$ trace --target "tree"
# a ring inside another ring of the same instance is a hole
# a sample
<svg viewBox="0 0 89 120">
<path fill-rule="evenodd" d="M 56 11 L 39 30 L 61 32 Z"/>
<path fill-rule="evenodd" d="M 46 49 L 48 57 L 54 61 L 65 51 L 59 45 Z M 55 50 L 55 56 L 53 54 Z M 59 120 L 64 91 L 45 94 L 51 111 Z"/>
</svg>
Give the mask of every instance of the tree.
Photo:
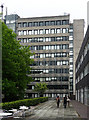
<svg viewBox="0 0 89 120">
<path fill-rule="evenodd" d="M 24 98 L 25 90 L 27 86 L 27 84 L 31 81 L 31 77 L 28 77 L 27 75 L 27 71 L 28 73 L 31 69 L 29 65 L 32 64 L 33 60 L 34 59 L 30 59 L 30 56 L 33 55 L 30 50 L 29 47 L 31 46 L 24 46 L 20 45 L 19 41 L 16 40 L 15 37 L 16 39 L 16 34 L 3 23 L 2 24 L 2 91 L 4 95 L 4 101 L 11 101 L 19 99 L 23 99 Z"/>
<path fill-rule="evenodd" d="M 47 86 L 46 83 L 36 83 L 35 88 L 34 86 L 34 91 L 38 92 L 40 97 L 42 97 L 44 92 L 47 90 Z"/>
</svg>

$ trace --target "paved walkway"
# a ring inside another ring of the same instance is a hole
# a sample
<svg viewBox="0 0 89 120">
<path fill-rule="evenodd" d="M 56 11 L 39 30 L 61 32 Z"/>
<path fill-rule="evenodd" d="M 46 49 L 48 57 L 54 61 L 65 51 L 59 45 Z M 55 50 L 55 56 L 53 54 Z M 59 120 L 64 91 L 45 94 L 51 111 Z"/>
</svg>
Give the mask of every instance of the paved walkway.
<svg viewBox="0 0 89 120">
<path fill-rule="evenodd" d="M 35 106 L 34 110 L 34 114 L 28 117 L 20 118 L 18 119 L 21 120 L 88 120 L 84 118 L 80 118 L 79 114 L 77 113 L 73 106 L 75 106 L 73 102 L 70 103 L 73 103 L 69 105 L 71 106 L 66 108 L 63 107 L 63 103 L 61 101 L 59 108 L 57 108 L 56 101 L 57 100 L 49 100 L 49 101 L 42 103 L 36 106 Z M 7 119 L 10 120 L 19 120 L 17 119 Z M 1 119 L 4 120 L 8 120 L 6 119 Z"/>
<path fill-rule="evenodd" d="M 72 100 L 71 103 L 72 104 L 74 108 L 80 116 L 82 118 L 87 118 L 89 120 L 89 106 L 87 106 L 75 100 Z"/>
<path fill-rule="evenodd" d="M 69 108 L 68 106 L 66 109 L 63 107 L 63 103 L 61 101 L 59 108 L 57 108 L 56 103 L 56 101 L 54 100 L 50 100 L 37 106 L 36 107 L 34 111 L 34 115 L 31 116 L 25 119 L 26 120 L 82 120 L 79 116 L 78 114 L 73 107 L 71 103 Z M 87 119 L 82 119 L 85 120 Z"/>
</svg>

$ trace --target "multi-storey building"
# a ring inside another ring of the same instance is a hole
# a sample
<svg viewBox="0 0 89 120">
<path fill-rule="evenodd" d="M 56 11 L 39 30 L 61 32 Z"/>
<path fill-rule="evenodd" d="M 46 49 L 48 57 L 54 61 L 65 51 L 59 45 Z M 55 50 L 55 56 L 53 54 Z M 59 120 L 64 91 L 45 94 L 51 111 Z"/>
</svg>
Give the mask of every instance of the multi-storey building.
<svg viewBox="0 0 89 120">
<path fill-rule="evenodd" d="M 69 15 L 65 16 L 61 16 L 47 17 L 26 18 L 22 18 L 18 19 L 18 40 L 21 40 L 21 44 L 24 45 L 28 45 L 32 46 L 30 48 L 32 52 L 35 52 L 35 55 L 31 57 L 34 58 L 35 63 L 32 66 L 33 70 L 31 75 L 35 81 L 28 85 L 28 90 L 26 91 L 29 97 L 38 97 L 38 94 L 31 89 L 34 89 L 35 82 L 46 82 L 47 84 L 48 89 L 44 94 L 44 96 L 54 97 L 58 94 L 60 94 L 61 98 L 64 94 L 69 94 L 69 71 L 69 25 Z"/>
<path fill-rule="evenodd" d="M 77 57 L 80 46 L 83 40 L 83 38 L 81 39 L 80 35 L 84 36 L 83 35 L 84 29 L 84 20 L 74 20 L 73 23 L 70 23 L 70 15 L 64 15 L 60 16 L 53 16 L 43 17 L 23 18 L 18 18 L 16 24 L 17 22 L 17 29 L 16 27 L 17 35 L 18 33 L 17 39 L 20 40 L 20 44 L 28 46 L 29 44 L 31 47 L 29 49 L 36 54 L 31 57 L 34 59 L 34 64 L 30 67 L 32 67 L 32 73 L 31 75 L 34 80 L 34 82 L 32 82 L 28 85 L 28 89 L 26 91 L 27 96 L 30 97 L 38 97 L 38 93 L 36 92 L 34 92 L 34 87 L 37 82 L 46 82 L 47 84 L 48 89 L 44 94 L 44 96 L 53 97 L 57 96 L 58 94 L 61 98 L 62 97 L 66 94 L 73 95 L 75 95 L 75 86 L 74 88 L 75 83 L 74 78 L 75 78 L 74 73 L 75 75 L 74 70 L 75 56 Z M 7 23 L 8 23 L 7 19 L 6 22 Z M 76 47 L 76 50 L 73 49 L 75 49 Z M 76 46 L 77 43 L 77 47 Z"/>
<path fill-rule="evenodd" d="M 17 28 L 16 23 L 17 23 L 17 19 L 20 17 L 16 14 L 12 14 L 10 15 L 6 15 L 5 18 L 5 23 L 8 27 L 9 28 L 13 30 L 13 32 L 17 33 L 16 32 Z"/>
<path fill-rule="evenodd" d="M 79 53 L 76 63 L 76 100 L 77 100 L 86 105 L 89 105 L 89 25 L 84 39 Z"/>
<path fill-rule="evenodd" d="M 56 16 L 42 17 L 24 18 L 19 18 L 18 21 L 18 30 L 17 28 L 18 34 L 18 40 L 22 40 L 21 41 L 20 43 L 23 45 L 31 45 L 30 50 L 36 54 L 31 57 L 34 58 L 35 63 L 32 66 L 33 70 L 31 75 L 32 77 L 35 81 L 28 85 L 28 88 L 26 92 L 27 93 L 29 97 L 38 97 L 38 95 L 37 93 L 33 91 L 34 87 L 34 85 L 38 82 L 46 82 L 47 84 L 48 89 L 44 94 L 44 96 L 53 97 L 57 96 L 59 94 L 60 97 L 62 97 L 66 94 L 73 94 L 73 51 L 73 27 L 76 26 L 76 22 L 74 26 L 72 25 L 74 24 L 70 24 L 70 15 L 65 15 L 61 16 Z M 80 25 L 83 26 L 83 25 L 84 24 Z"/>
</svg>

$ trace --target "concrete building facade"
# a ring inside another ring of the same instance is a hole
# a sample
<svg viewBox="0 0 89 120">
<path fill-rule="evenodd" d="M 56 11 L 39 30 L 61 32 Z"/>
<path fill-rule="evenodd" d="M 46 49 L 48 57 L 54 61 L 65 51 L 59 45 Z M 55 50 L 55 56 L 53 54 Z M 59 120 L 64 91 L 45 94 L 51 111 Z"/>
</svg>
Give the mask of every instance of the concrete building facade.
<svg viewBox="0 0 89 120">
<path fill-rule="evenodd" d="M 89 25 L 88 28 L 82 44 L 81 47 L 78 57 L 76 63 L 76 100 L 77 100 L 82 103 L 86 105 L 89 105 Z"/>
<path fill-rule="evenodd" d="M 79 28 L 83 30 L 83 22 L 82 20 L 81 20 L 77 21 L 75 19 L 74 24 L 70 22 L 70 15 L 64 15 L 62 16 L 56 16 L 29 18 L 19 18 L 18 21 L 18 30 L 17 28 L 18 34 L 18 40 L 21 40 L 21 44 L 24 45 L 28 45 L 32 46 L 30 48 L 32 52 L 35 52 L 35 55 L 31 57 L 34 58 L 35 63 L 32 66 L 33 70 L 31 75 L 32 77 L 35 81 L 28 85 L 28 88 L 26 92 L 28 97 L 38 97 L 38 93 L 37 93 L 33 91 L 34 87 L 34 85 L 38 82 L 46 82 L 47 84 L 48 89 L 44 94 L 44 96 L 53 97 L 57 96 L 58 94 L 61 98 L 62 97 L 66 94 L 73 95 L 73 87 L 74 83 L 73 78 L 73 70 L 74 64 L 73 66 L 74 46 L 74 38 L 77 42 L 77 39 L 72 37 L 77 36 L 77 32 L 75 35 L 74 33 L 74 29 L 76 33 L 76 26 L 80 24 Z M 79 44 L 80 46 L 81 41 L 80 39 L 78 46 Z M 78 32 L 78 34 L 81 34 L 81 33 Z M 75 50 L 78 52 L 78 49 Z M 82 25 L 81 22 L 81 21 L 82 21 Z M 80 47 L 79 45 L 78 48 Z"/>
</svg>

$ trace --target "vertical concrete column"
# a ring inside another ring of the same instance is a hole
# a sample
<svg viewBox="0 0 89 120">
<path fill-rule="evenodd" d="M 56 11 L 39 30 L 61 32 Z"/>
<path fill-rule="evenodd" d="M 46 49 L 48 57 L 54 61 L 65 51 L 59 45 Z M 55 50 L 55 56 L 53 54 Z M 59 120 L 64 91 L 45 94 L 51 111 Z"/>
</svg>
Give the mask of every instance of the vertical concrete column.
<svg viewBox="0 0 89 120">
<path fill-rule="evenodd" d="M 79 89 L 78 91 L 78 102 L 79 100 Z"/>
<path fill-rule="evenodd" d="M 83 93 L 83 89 L 81 87 L 81 103 L 83 103 L 83 96 L 84 98 Z"/>
<path fill-rule="evenodd" d="M 76 100 L 78 100 L 78 91 L 76 89 Z"/>
<path fill-rule="evenodd" d="M 73 30 L 74 44 L 74 77 L 73 75 L 74 79 L 73 86 L 73 92 L 75 96 L 75 68 L 76 70 L 75 65 L 76 61 L 81 47 L 83 41 L 84 35 L 84 19 L 79 19 L 81 20 L 74 20 L 73 23 Z"/>
<path fill-rule="evenodd" d="M 85 99 L 84 97 L 85 101 L 85 105 L 87 105 L 87 87 L 85 87 L 84 91 L 85 95 L 84 94 Z"/>
</svg>

